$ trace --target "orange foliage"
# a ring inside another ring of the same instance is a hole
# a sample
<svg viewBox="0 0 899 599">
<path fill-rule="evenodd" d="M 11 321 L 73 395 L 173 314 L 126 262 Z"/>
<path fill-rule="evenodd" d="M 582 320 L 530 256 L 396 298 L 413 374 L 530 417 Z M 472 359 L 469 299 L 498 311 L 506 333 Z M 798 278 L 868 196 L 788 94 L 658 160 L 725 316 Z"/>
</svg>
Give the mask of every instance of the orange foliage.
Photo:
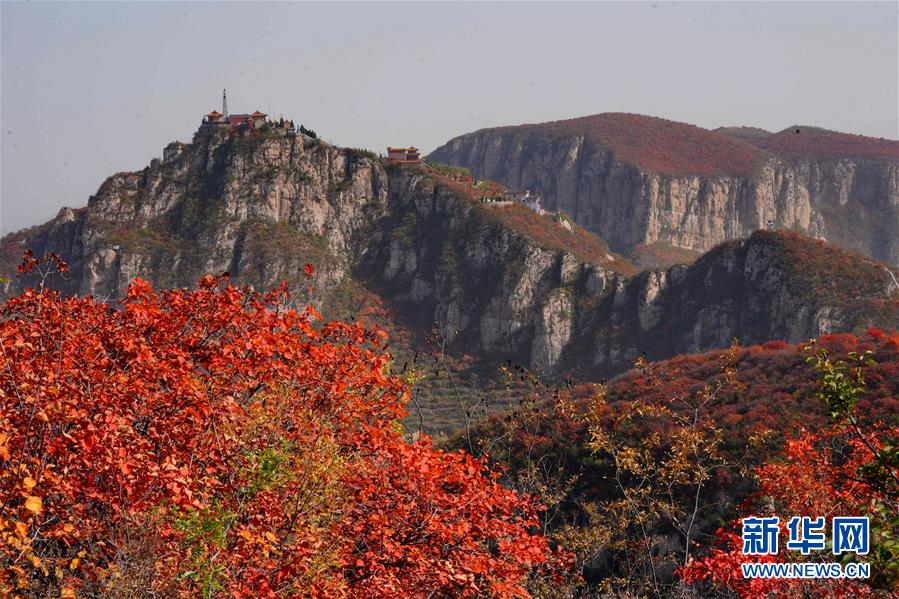
<svg viewBox="0 0 899 599">
<path fill-rule="evenodd" d="M 535 568 L 557 573 L 567 560 L 536 532 L 538 507 L 535 500 L 499 486 L 496 475 L 468 454 L 437 451 L 426 437 L 409 445 L 398 431 L 408 390 L 389 370 L 383 332 L 343 323 L 320 323 L 311 307 L 302 313 L 284 308 L 285 287 L 264 295 L 234 288 L 225 278 L 205 277 L 197 290 L 154 291 L 146 281 L 134 280 L 119 310 L 88 298 L 65 298 L 56 292 L 30 289 L 2 306 L 0 399 L 0 589 L 37 594 L 104 594 L 129 579 L 162 596 L 189 595 L 217 589 L 236 597 L 317 596 L 528 596 L 523 583 Z"/>
<path fill-rule="evenodd" d="M 758 146 L 783 157 L 805 156 L 820 157 L 861 157 L 894 160 L 899 160 L 899 141 L 890 140 L 837 132 L 813 127 L 794 126 L 754 142 Z"/>
<path fill-rule="evenodd" d="M 860 477 L 860 473 L 872 464 L 874 457 L 859 438 L 845 439 L 832 428 L 818 433 L 805 433 L 799 438 L 788 442 L 781 457 L 756 469 L 759 491 L 746 502 L 744 517 L 751 515 L 780 515 L 782 538 L 786 536 L 784 524 L 793 516 L 825 517 L 866 514 L 875 501 L 883 501 L 884 497 Z M 690 563 L 680 571 L 681 578 L 690 583 L 707 581 L 735 592 L 741 597 L 853 597 L 876 596 L 872 588 L 857 581 L 819 579 L 815 580 L 743 578 L 741 570 L 741 563 L 825 561 L 837 561 L 828 550 L 805 557 L 795 551 L 782 551 L 776 556 L 749 556 L 742 554 L 742 538 L 726 529 L 718 529 L 717 534 L 718 546 L 703 557 Z M 877 434 L 881 442 L 894 442 L 899 438 L 899 428 L 893 427 Z"/>
<path fill-rule="evenodd" d="M 559 121 L 508 128 L 512 131 L 540 136 L 567 137 L 586 136 L 599 147 L 613 151 L 617 160 L 630 163 L 649 171 L 669 175 L 751 175 L 765 159 L 765 152 L 750 144 L 696 126 L 660 118 L 626 113 L 604 113 L 595 115 Z"/>
</svg>

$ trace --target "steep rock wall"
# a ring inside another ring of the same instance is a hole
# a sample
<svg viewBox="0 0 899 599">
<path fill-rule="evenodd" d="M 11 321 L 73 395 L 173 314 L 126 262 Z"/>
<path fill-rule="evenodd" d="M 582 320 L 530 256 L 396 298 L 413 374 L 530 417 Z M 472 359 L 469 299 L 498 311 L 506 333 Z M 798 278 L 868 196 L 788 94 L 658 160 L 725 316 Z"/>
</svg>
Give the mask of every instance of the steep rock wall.
<svg viewBox="0 0 899 599">
<path fill-rule="evenodd" d="M 352 311 L 335 311 L 350 289 L 372 289 L 395 308 L 403 323 L 421 331 L 435 330 L 458 352 L 492 364 L 512 360 L 556 375 L 605 376 L 626 370 L 642 352 L 655 359 L 726 346 L 734 336 L 746 344 L 777 338 L 794 343 L 830 331 L 852 331 L 869 325 L 899 329 L 899 293 L 883 266 L 794 234 L 759 232 L 746 240 L 723 244 L 690 265 L 627 276 L 612 255 L 594 251 L 595 263 L 559 246 L 555 221 L 548 217 L 539 224 L 552 230 L 516 229 L 479 202 L 471 190 L 416 167 L 386 167 L 376 157 L 303 138 L 237 138 L 214 134 L 167 148 L 166 158 L 138 172 L 111 176 L 83 209 L 63 209 L 55 219 L 33 230 L 3 238 L 4 269 L 0 274 L 12 273 L 17 250 L 55 251 L 71 264 L 71 276 L 64 291 L 117 299 L 135 276 L 145 277 L 159 287 L 194 285 L 199 275 L 229 271 L 235 281 L 269 289 L 285 279 L 303 290 L 303 267 L 307 261 L 317 265 L 313 302 L 328 316 L 343 318 Z M 7 294 L 29 281 L 6 283 Z M 613 172 L 645 176 L 619 165 Z"/>
<path fill-rule="evenodd" d="M 827 239 L 868 254 L 892 264 L 899 264 L 899 160 L 872 158 L 802 158 L 788 161 L 769 155 L 751 175 L 661 175 L 618 160 L 613 151 L 600 147 L 588 136 L 549 137 L 532 131 L 512 127 L 483 130 L 455 138 L 429 155 L 435 161 L 470 168 L 476 177 L 492 179 L 511 187 L 524 188 L 543 194 L 548 208 L 566 211 L 580 224 L 608 241 L 616 250 L 626 251 L 636 245 L 660 242 L 703 252 L 723 241 L 746 236 L 773 220 L 777 227 L 795 229 L 810 236 Z"/>
<path fill-rule="evenodd" d="M 582 263 L 567 252 L 543 248 L 528 238 L 488 218 L 487 208 L 477 205 L 453 189 L 437 184 L 424 174 L 398 170 L 391 178 L 389 215 L 375 224 L 367 247 L 355 271 L 357 276 L 389 296 L 407 317 L 428 330 L 436 326 L 438 333 L 466 353 L 481 354 L 495 360 L 512 359 L 549 372 L 555 369 L 562 351 L 572 339 L 576 310 L 574 298 L 580 296 L 599 297 L 620 275 L 597 264 Z"/>
<path fill-rule="evenodd" d="M 40 253 L 55 251 L 70 262 L 71 276 L 64 289 L 75 294 L 118 297 L 133 277 L 142 276 L 161 286 L 189 286 L 202 274 L 228 271 L 235 280 L 264 288 L 276 285 L 284 278 L 295 281 L 302 276 L 304 262 L 313 261 L 319 269 L 317 283 L 325 293 L 343 281 L 360 240 L 359 235 L 371 220 L 384 213 L 387 206 L 387 178 L 380 161 L 306 137 L 280 138 L 255 135 L 240 137 L 215 132 L 196 135 L 191 144 L 172 143 L 166 150 L 167 160 L 155 160 L 142 171 L 119 173 L 107 179 L 82 210 L 67 209 L 19 244 Z"/>
</svg>

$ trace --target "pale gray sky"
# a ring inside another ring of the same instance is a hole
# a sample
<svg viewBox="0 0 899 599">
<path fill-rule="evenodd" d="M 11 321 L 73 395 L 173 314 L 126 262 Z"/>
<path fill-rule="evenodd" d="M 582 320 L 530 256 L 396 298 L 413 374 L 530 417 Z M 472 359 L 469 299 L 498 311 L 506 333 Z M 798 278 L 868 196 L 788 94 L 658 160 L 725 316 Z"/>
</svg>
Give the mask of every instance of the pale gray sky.
<svg viewBox="0 0 899 599">
<path fill-rule="evenodd" d="M 50 219 L 62 206 L 83 206 L 105 177 L 117 171 L 141 169 L 172 139 L 189 140 L 204 113 L 220 106 L 221 88 L 227 87 L 231 112 L 259 110 L 296 119 L 337 144 L 374 149 L 414 143 L 427 152 L 456 135 L 487 126 L 543 121 L 609 111 L 638 112 L 712 127 L 741 124 L 779 130 L 795 123 L 897 139 L 897 2 L 867 3 L 500 3 L 496 4 L 414 3 L 2 3 L 0 18 L 0 123 L 2 127 L 0 230 L 7 232 Z"/>
</svg>

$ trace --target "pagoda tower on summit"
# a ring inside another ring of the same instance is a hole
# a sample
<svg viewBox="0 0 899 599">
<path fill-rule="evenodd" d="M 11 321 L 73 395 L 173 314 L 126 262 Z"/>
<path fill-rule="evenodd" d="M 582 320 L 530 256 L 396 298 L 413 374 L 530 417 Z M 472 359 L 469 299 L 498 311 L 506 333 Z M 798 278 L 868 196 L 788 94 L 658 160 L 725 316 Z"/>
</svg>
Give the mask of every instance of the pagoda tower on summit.
<svg viewBox="0 0 899 599">
<path fill-rule="evenodd" d="M 227 98 L 226 93 L 226 89 L 223 89 L 223 95 L 222 104 L 223 108 L 222 112 L 223 116 L 223 121 L 228 122 L 229 115 L 228 114 Z"/>
</svg>

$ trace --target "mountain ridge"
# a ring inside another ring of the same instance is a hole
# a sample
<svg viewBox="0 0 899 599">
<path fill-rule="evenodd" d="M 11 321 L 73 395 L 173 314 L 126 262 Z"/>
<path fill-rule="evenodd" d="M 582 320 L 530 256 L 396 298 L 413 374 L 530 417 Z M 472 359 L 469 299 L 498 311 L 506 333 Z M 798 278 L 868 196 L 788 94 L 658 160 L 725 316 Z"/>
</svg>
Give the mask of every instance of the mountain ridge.
<svg viewBox="0 0 899 599">
<path fill-rule="evenodd" d="M 551 379 L 595 380 L 625 371 L 642 352 L 654 359 L 728 346 L 733 336 L 748 344 L 778 338 L 794 343 L 827 332 L 899 327 L 899 289 L 894 292 L 883 264 L 786 231 L 760 231 L 743 240 L 724 242 L 689 264 L 640 272 L 601 239 L 569 222 L 563 213 L 538 214 L 518 205 L 493 205 L 480 201 L 478 188 L 426 165 L 395 165 L 363 151 L 336 147 L 309 137 L 275 138 L 254 134 L 244 138 L 215 133 L 196 136 L 190 144 L 170 144 L 164 160 L 153 160 L 144 170 L 114 174 L 103 183 L 85 208 L 65 208 L 50 222 L 0 239 L 5 294 L 16 292 L 30 281 L 14 279 L 14 268 L 26 246 L 38 253 L 56 252 L 69 263 L 71 279 L 62 282 L 62 291 L 116 300 L 137 275 L 161 287 L 193 286 L 202 274 L 228 272 L 235 283 L 265 289 L 287 280 L 301 302 L 309 301 L 329 318 L 353 318 L 389 312 L 397 350 L 408 356 L 420 350 L 431 333 L 455 359 L 475 361 L 472 372 L 489 373 L 508 360 L 538 370 Z M 842 286 L 827 286 L 831 264 Z M 317 273 L 311 283 L 306 277 L 306 264 L 312 262 Z"/>
<path fill-rule="evenodd" d="M 613 151 L 617 159 L 634 164 L 651 172 L 668 175 L 712 175 L 725 173 L 752 174 L 764 158 L 764 152 L 757 147 L 693 125 L 663 118 L 631 113 L 599 113 L 599 114 L 534 124 L 526 124 L 485 128 L 471 133 L 475 135 L 490 132 L 519 132 L 557 138 L 583 135 L 599 147 Z"/>
<path fill-rule="evenodd" d="M 705 251 L 724 240 L 739 238 L 770 225 L 798 230 L 810 236 L 825 238 L 893 264 L 899 264 L 899 142 L 800 128 L 806 134 L 783 132 L 772 134 L 740 127 L 742 138 L 755 137 L 753 143 L 726 134 L 664 119 L 616 112 L 547 123 L 485 129 L 458 136 L 432 152 L 429 159 L 468 169 L 476 176 L 489 178 L 511 187 L 529 189 L 542 195 L 548 208 L 565 210 L 579 224 L 607 241 L 614 250 L 627 255 L 637 247 L 661 243 L 688 250 Z M 696 158 L 710 155 L 703 168 L 688 168 Z M 690 133 L 668 144 L 667 136 L 678 130 Z M 662 159 L 671 159 L 678 168 L 655 168 Z"/>
</svg>

